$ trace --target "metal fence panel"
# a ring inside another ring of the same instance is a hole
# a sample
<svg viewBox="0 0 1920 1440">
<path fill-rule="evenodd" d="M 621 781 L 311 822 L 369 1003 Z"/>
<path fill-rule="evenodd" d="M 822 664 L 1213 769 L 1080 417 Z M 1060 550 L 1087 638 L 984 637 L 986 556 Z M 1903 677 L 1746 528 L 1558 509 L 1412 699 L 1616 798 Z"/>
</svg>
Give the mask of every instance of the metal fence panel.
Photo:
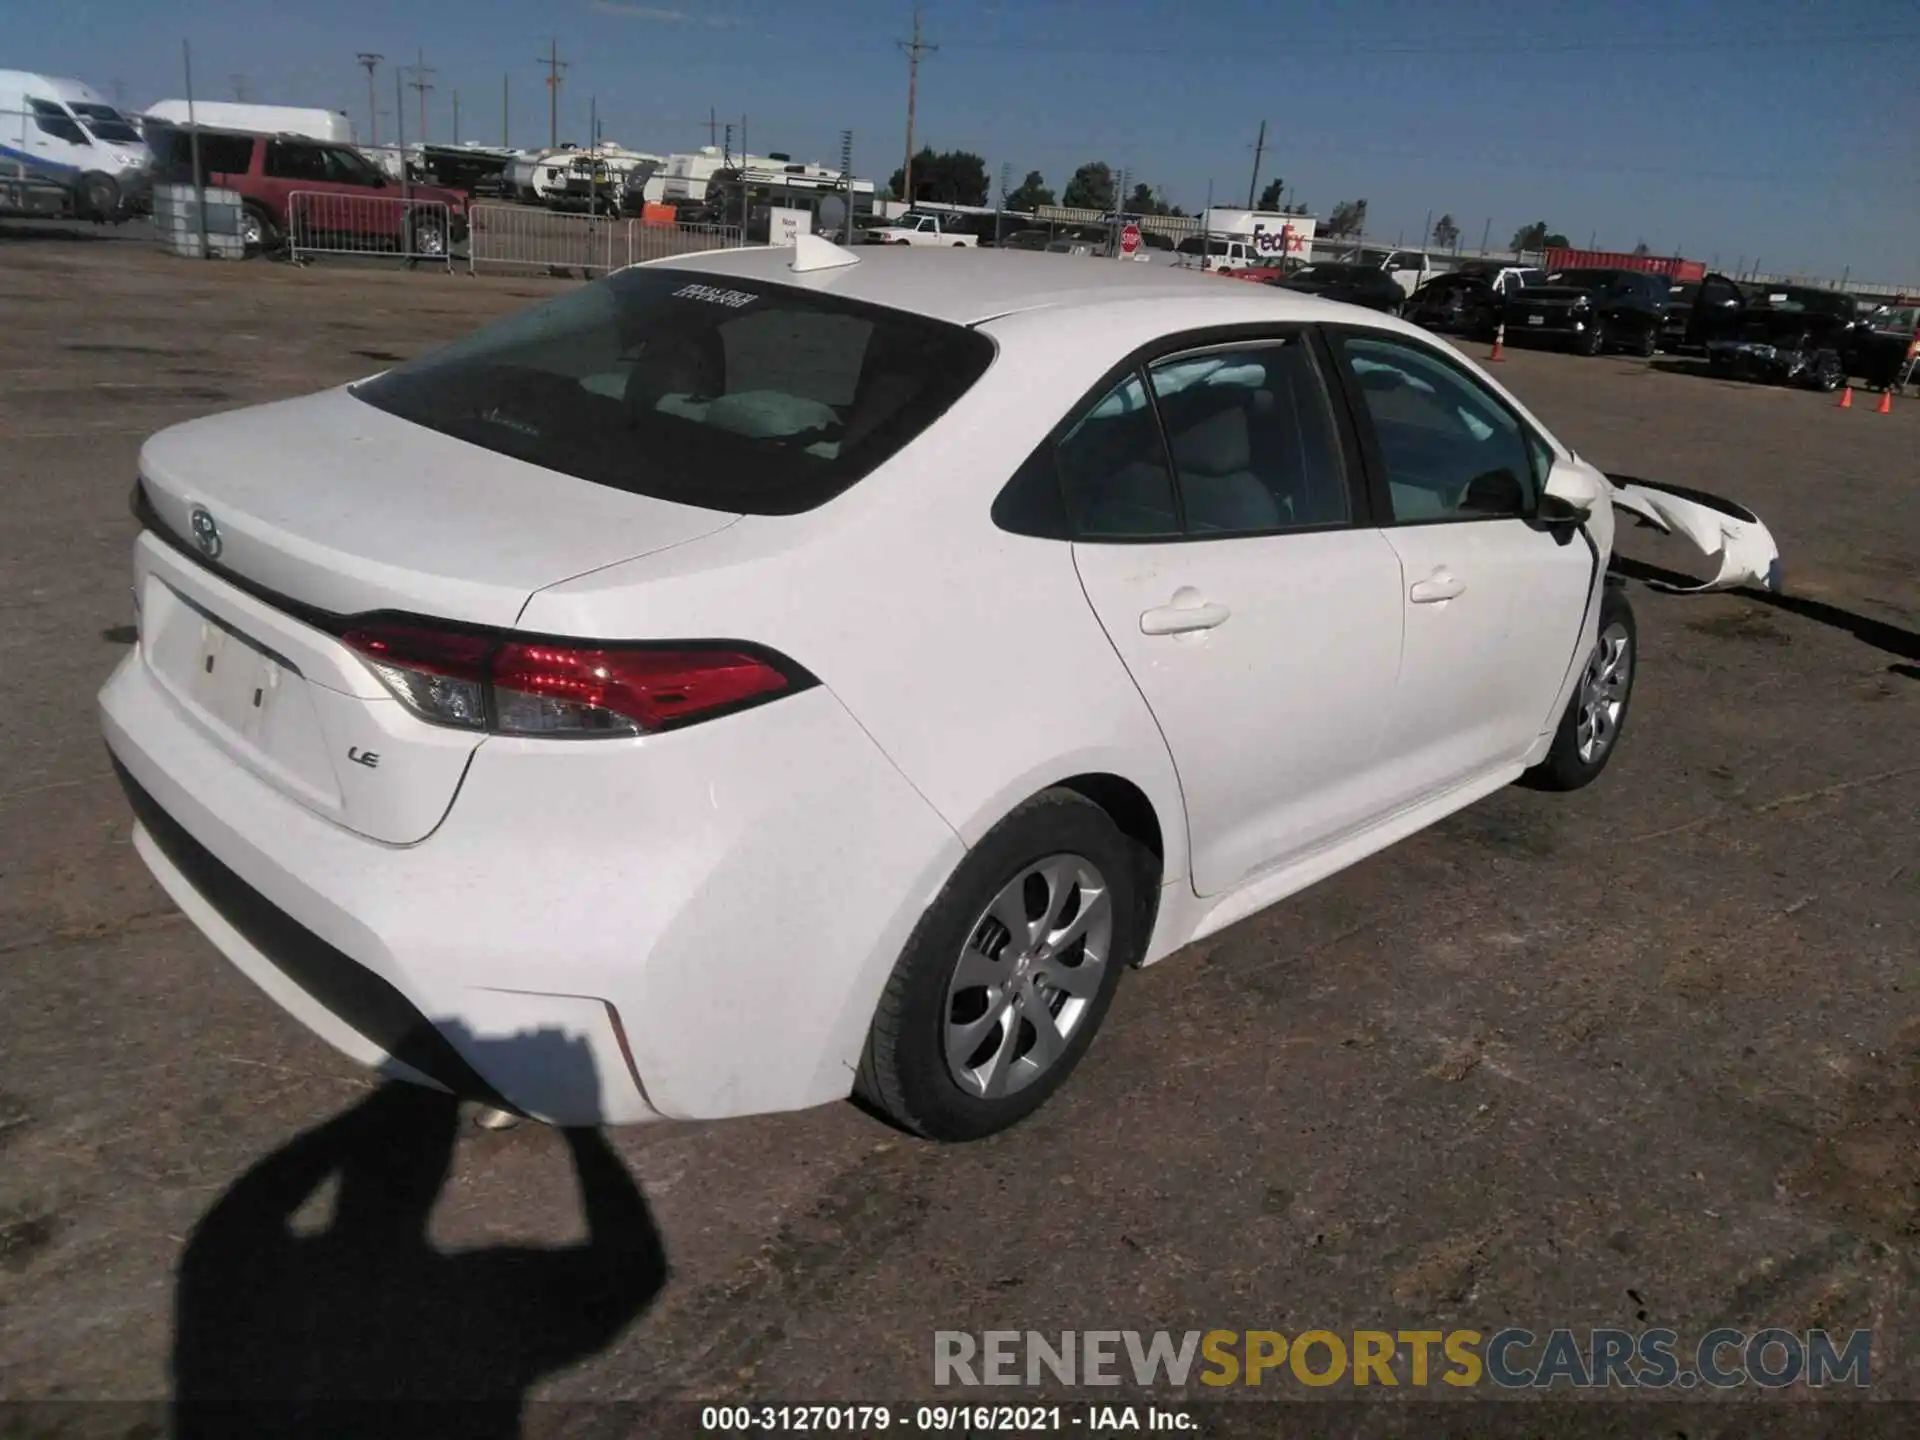
<svg viewBox="0 0 1920 1440">
<path fill-rule="evenodd" d="M 459 237 L 456 220 L 446 202 L 419 200 L 409 197 L 301 191 L 289 195 L 287 240 L 291 259 L 320 254 L 376 255 L 428 261 L 451 269 L 453 247 Z"/>
<path fill-rule="evenodd" d="M 483 269 L 527 269 L 581 273 L 589 277 L 628 263 L 627 222 L 598 216 L 561 214 L 527 206 L 481 203 L 470 210 L 469 266 L 476 275 Z"/>
<path fill-rule="evenodd" d="M 662 224 L 636 220 L 629 222 L 627 240 L 627 263 L 634 264 L 688 254 L 735 248 L 742 246 L 742 230 L 737 226 Z"/>
</svg>

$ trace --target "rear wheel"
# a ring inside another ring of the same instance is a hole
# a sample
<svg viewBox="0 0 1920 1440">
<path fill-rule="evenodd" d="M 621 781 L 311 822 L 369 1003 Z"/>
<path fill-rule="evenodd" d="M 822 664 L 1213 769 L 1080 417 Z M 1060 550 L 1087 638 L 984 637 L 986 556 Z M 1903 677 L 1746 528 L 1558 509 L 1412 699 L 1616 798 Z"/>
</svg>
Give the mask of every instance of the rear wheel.
<svg viewBox="0 0 1920 1440">
<path fill-rule="evenodd" d="M 1593 782 L 1605 767 L 1616 747 L 1631 703 L 1633 679 L 1637 665 L 1637 626 L 1630 603 L 1620 589 L 1608 584 L 1603 595 L 1597 639 L 1546 757 L 1522 778 L 1534 788 L 1569 792 Z"/>
<path fill-rule="evenodd" d="M 1651 358 L 1655 356 L 1659 347 L 1659 336 L 1656 330 L 1650 327 L 1640 336 L 1635 353 L 1642 358 Z"/>
<path fill-rule="evenodd" d="M 1143 884 L 1152 885 L 1139 850 L 1099 806 L 1073 791 L 1049 790 L 1023 804 L 970 851 L 909 938 L 876 1011 L 857 1081 L 860 1095 L 899 1124 L 931 1138 L 952 1141 L 980 1138 L 1009 1127 L 1035 1110 L 1067 1079 L 1091 1043 L 1125 967 L 1137 961 L 1147 940 Z"/>
<path fill-rule="evenodd" d="M 1606 339 L 1602 322 L 1596 319 L 1581 335 L 1579 346 L 1580 354 L 1591 357 L 1602 354 L 1606 345 Z"/>
</svg>

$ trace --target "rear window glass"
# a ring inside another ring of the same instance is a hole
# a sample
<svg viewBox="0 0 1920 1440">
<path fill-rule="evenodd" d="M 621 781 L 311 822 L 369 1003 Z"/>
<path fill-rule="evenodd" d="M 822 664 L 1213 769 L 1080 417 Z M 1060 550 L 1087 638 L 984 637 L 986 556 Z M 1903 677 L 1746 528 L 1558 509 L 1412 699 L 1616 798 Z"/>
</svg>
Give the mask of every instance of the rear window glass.
<svg viewBox="0 0 1920 1440">
<path fill-rule="evenodd" d="M 994 354 L 988 338 L 964 327 L 755 280 L 651 267 L 610 276 L 354 387 L 357 397 L 389 413 L 472 444 L 588 481 L 672 502 L 731 512 L 790 515 L 816 507 L 847 489 L 922 432 L 980 377 Z"/>
</svg>

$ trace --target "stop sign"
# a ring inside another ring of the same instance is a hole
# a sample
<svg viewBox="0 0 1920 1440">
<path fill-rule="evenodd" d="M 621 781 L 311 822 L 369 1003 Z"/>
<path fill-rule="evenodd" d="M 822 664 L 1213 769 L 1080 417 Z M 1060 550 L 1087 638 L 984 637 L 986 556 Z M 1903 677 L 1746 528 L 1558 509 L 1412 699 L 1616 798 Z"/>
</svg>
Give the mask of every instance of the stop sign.
<svg viewBox="0 0 1920 1440">
<path fill-rule="evenodd" d="M 1122 227 L 1120 235 L 1120 251 L 1125 256 L 1132 256 L 1139 248 L 1141 241 L 1141 233 L 1137 224 L 1129 223 Z"/>
</svg>

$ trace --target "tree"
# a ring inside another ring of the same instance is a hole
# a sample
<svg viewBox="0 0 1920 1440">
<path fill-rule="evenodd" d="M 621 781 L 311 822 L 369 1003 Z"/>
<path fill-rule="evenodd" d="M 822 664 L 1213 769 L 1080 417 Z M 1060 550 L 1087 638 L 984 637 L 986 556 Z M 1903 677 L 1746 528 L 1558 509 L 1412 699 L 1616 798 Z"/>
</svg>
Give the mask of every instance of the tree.
<svg viewBox="0 0 1920 1440">
<path fill-rule="evenodd" d="M 1068 207 L 1106 211 L 1113 208 L 1115 197 L 1114 177 L 1109 166 L 1103 162 L 1090 162 L 1079 167 L 1066 187 L 1063 196 L 1063 204 Z"/>
<path fill-rule="evenodd" d="M 1284 189 L 1284 181 L 1276 176 L 1261 191 L 1255 209 L 1264 212 L 1275 212 L 1279 210 Z"/>
<path fill-rule="evenodd" d="M 985 160 L 977 154 L 961 151 L 937 153 L 926 146 L 913 158 L 913 196 L 904 195 L 904 168 L 894 172 L 889 183 L 892 193 L 912 203 L 921 201 L 978 206 L 987 204 L 989 183 Z"/>
<path fill-rule="evenodd" d="M 1642 238 L 1636 244 L 1632 252 L 1635 257 L 1642 257 L 1650 255 L 1651 251 L 1647 243 Z"/>
<path fill-rule="evenodd" d="M 1368 201 L 1363 198 L 1358 200 L 1337 202 L 1334 206 L 1327 222 L 1326 231 L 1330 236 L 1343 237 L 1364 233 Z"/>
<path fill-rule="evenodd" d="M 1570 242 L 1564 234 L 1549 231 L 1545 221 L 1537 221 L 1516 231 L 1513 238 L 1511 248 L 1516 251 L 1535 251 L 1547 249 L 1568 247 Z"/>
<path fill-rule="evenodd" d="M 1004 203 L 1007 209 L 1029 213 L 1036 212 L 1041 206 L 1051 206 L 1056 203 L 1053 191 L 1045 185 L 1041 171 L 1029 171 L 1019 187 L 1008 194 Z"/>
<path fill-rule="evenodd" d="M 1433 245 L 1442 249 L 1452 249 L 1457 246 L 1460 236 L 1459 227 L 1450 214 L 1444 214 L 1435 222 L 1431 237 Z"/>
</svg>

